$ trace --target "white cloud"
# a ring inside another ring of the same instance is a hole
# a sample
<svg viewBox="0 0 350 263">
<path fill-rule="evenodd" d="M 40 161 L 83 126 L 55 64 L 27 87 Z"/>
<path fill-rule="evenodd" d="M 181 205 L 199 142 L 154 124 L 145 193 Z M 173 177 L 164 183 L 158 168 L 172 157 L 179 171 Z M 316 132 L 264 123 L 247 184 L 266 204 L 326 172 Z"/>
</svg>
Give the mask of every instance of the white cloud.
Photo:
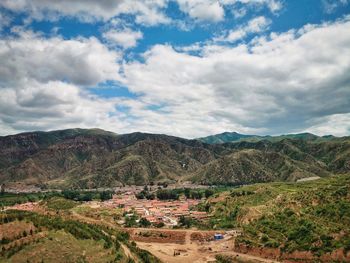
<svg viewBox="0 0 350 263">
<path fill-rule="evenodd" d="M 196 137 L 229 130 L 245 133 L 274 134 L 290 132 L 311 131 L 321 134 L 330 132 L 339 135 L 349 134 L 350 91 L 350 17 L 340 21 L 321 25 L 306 26 L 300 30 L 293 30 L 280 34 L 272 34 L 268 37 L 256 39 L 251 43 L 234 46 L 221 46 L 217 44 L 195 45 L 175 50 L 171 45 L 156 45 L 146 52 L 142 61 L 123 62 L 119 53 L 109 49 L 95 38 L 81 38 L 66 40 L 59 37 L 46 38 L 20 28 L 12 29 L 19 35 L 0 40 L 0 130 L 2 134 L 31 130 L 44 130 L 74 127 L 99 127 L 119 133 L 142 131 L 170 134 L 187 137 Z M 105 99 L 89 93 L 87 87 L 108 81 L 119 81 L 131 91 L 139 95 L 135 98 L 115 98 Z M 262 30 L 261 23 L 253 22 L 244 25 L 251 31 Z"/>
<path fill-rule="evenodd" d="M 34 79 L 41 82 L 54 81 L 67 81 L 77 85 L 94 85 L 107 79 L 114 80 L 118 80 L 119 65 L 116 63 L 120 58 L 120 54 L 114 51 L 110 51 L 97 39 L 93 37 L 89 38 L 81 38 L 68 40 L 64 40 L 60 37 L 55 37 L 47 39 L 29 31 L 22 31 L 19 29 L 17 36 L 0 40 L 0 87 L 5 84 L 15 81 L 30 79 Z"/>
<path fill-rule="evenodd" d="M 249 21 L 246 25 L 242 26 L 237 29 L 233 30 L 231 30 L 225 35 L 214 38 L 214 41 L 220 41 L 235 42 L 239 40 L 244 38 L 250 34 L 254 33 L 258 33 L 264 31 L 268 28 L 272 21 L 262 16 L 259 16 Z"/>
<path fill-rule="evenodd" d="M 316 120 L 325 120 L 336 114 L 340 119 L 350 112 L 350 81 L 349 77 L 350 67 L 350 20 L 346 20 L 319 26 L 307 26 L 303 30 L 287 32 L 283 34 L 272 34 L 270 39 L 261 39 L 253 45 L 241 45 L 237 47 L 229 47 L 211 46 L 203 47 L 202 56 L 196 56 L 176 51 L 169 45 L 157 45 L 145 54 L 145 63 L 133 62 L 125 65 L 126 84 L 131 91 L 143 94 L 142 100 L 146 103 L 152 103 L 163 106 L 163 112 L 156 112 L 155 123 L 142 123 L 141 127 L 147 126 L 147 130 L 155 131 L 161 127 L 162 133 L 165 129 L 179 135 L 196 136 L 226 130 L 237 130 L 243 132 L 254 132 L 275 134 L 289 132 L 307 130 L 315 125 Z M 324 126 L 329 127 L 336 123 L 324 121 Z M 340 133 L 347 134 L 346 127 Z M 318 127 L 327 131 L 320 123 Z"/>
<path fill-rule="evenodd" d="M 16 132 L 32 130 L 43 130 L 60 129 L 76 127 L 98 127 L 116 130 L 121 129 L 126 123 L 119 122 L 119 118 L 123 115 L 115 109 L 118 101 L 111 99 L 110 100 L 102 99 L 86 94 L 82 94 L 82 92 L 77 86 L 59 81 L 50 81 L 46 83 L 41 83 L 34 80 L 25 81 L 25 86 L 15 88 L 11 87 L 1 88 L 0 107 L 0 129 L 2 134 L 6 134 L 6 131 Z"/>
<path fill-rule="evenodd" d="M 266 6 L 272 13 L 276 13 L 278 11 L 282 9 L 283 5 L 281 0 L 220 0 L 220 4 L 221 3 L 224 5 L 232 5 L 235 7 L 234 5 L 238 3 L 245 5 L 245 6 L 243 9 L 251 7 L 259 7 Z"/>
<path fill-rule="evenodd" d="M 3 13 L 0 10 L 0 34 L 3 29 L 4 28 L 10 25 L 11 21 L 11 18 L 7 15 Z"/>
<path fill-rule="evenodd" d="M 350 1 L 348 0 L 322 0 L 323 8 L 324 6 L 324 11 L 329 14 L 333 13 L 335 10 L 341 7 L 343 7 L 349 4 Z"/>
<path fill-rule="evenodd" d="M 313 121 L 315 123 L 311 127 L 306 130 L 308 132 L 320 135 L 327 135 L 342 136 L 346 135 L 348 136 L 350 132 L 350 113 L 347 113 L 343 114 L 336 114 L 324 117 L 318 118 Z"/>
<path fill-rule="evenodd" d="M 181 11 L 188 14 L 190 17 L 196 19 L 201 20 L 205 20 L 209 21 L 216 22 L 220 21 L 224 19 L 224 9 L 217 0 L 209 0 L 205 1 L 201 0 L 177 0 L 178 3 Z"/>
<path fill-rule="evenodd" d="M 39 130 L 58 129 L 72 127 L 98 127 L 117 130 L 128 122 L 120 122 L 119 118 L 123 117 L 123 113 L 115 109 L 120 100 L 112 99 L 102 99 L 88 93 L 86 88 L 108 80 L 116 81 L 120 78 L 118 61 L 120 57 L 118 53 L 108 49 L 95 38 L 82 38 L 67 40 L 57 37 L 47 39 L 28 31 L 22 31 L 19 27 L 16 31 L 18 36 L 5 38 L 0 40 L 0 129 L 2 134 L 31 130 Z"/>
<path fill-rule="evenodd" d="M 185 25 L 182 20 L 174 21 L 166 14 L 166 9 L 170 2 L 177 2 L 181 10 L 191 18 L 199 21 L 218 22 L 224 20 L 225 16 L 225 9 L 231 10 L 236 17 L 240 17 L 246 14 L 248 9 L 252 10 L 258 7 L 266 6 L 271 12 L 275 13 L 282 8 L 282 4 L 280 0 L 116 0 L 105 0 L 101 1 L 91 0 L 63 0 L 59 1 L 53 0 L 1 0 L 0 7 L 16 13 L 24 13 L 28 15 L 24 20 L 28 25 L 34 20 L 49 20 L 54 21 L 64 17 L 71 17 L 79 19 L 81 21 L 91 23 L 97 21 L 108 21 L 117 17 L 123 17 L 120 15 L 132 15 L 134 23 L 146 26 L 152 26 L 162 24 L 168 24 L 172 23 L 180 27 Z M 236 4 L 244 5 L 236 8 Z M 348 0 L 339 0 L 343 2 Z M 187 29 L 188 25 L 183 28 Z"/>
<path fill-rule="evenodd" d="M 136 46 L 137 45 L 137 41 L 143 38 L 143 36 L 142 32 L 138 31 L 132 31 L 131 29 L 127 28 L 125 29 L 112 29 L 104 33 L 103 34 L 103 38 L 105 38 L 110 44 L 120 46 L 124 48 L 131 48 Z"/>
<path fill-rule="evenodd" d="M 232 13 L 236 19 L 242 18 L 243 17 L 247 14 L 247 10 L 244 8 L 237 8 L 239 9 L 234 9 L 233 8 Z"/>
<path fill-rule="evenodd" d="M 59 1 L 53 0 L 1 0 L 0 6 L 15 12 L 24 12 L 29 13 L 32 19 L 43 20 L 49 19 L 54 20 L 61 16 L 66 16 L 75 17 L 87 22 L 92 22 L 96 20 L 102 20 L 107 21 L 113 17 L 125 14 L 135 15 L 135 22 L 146 25 L 152 25 L 165 23 L 169 23 L 171 21 L 162 13 L 162 9 L 166 7 L 168 1 L 164 0 L 146 0 L 142 1 L 138 0 L 105 0 L 101 1 L 91 0 L 63 0 Z"/>
</svg>

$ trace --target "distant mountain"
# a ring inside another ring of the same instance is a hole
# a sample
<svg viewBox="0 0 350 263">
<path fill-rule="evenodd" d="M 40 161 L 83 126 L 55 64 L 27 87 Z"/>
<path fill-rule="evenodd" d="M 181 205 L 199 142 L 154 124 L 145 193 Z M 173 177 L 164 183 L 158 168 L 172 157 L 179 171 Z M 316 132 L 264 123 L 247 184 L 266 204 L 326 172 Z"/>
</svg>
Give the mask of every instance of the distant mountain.
<svg viewBox="0 0 350 263">
<path fill-rule="evenodd" d="M 238 141 L 242 139 L 245 139 L 257 137 L 258 136 L 252 135 L 247 135 L 241 134 L 234 132 L 224 132 L 224 133 L 213 135 L 212 135 L 205 137 L 199 138 L 197 139 L 201 141 L 210 144 L 214 144 L 230 142 Z"/>
<path fill-rule="evenodd" d="M 220 134 L 212 135 L 205 137 L 199 138 L 197 139 L 201 141 L 210 144 L 215 144 L 231 142 L 244 141 L 258 141 L 262 140 L 279 141 L 285 139 L 293 139 L 312 140 L 323 139 L 325 140 L 334 138 L 334 136 L 330 135 L 322 137 L 320 137 L 310 133 L 289 134 L 285 135 L 273 136 L 246 135 L 235 132 L 225 132 Z"/>
<path fill-rule="evenodd" d="M 294 181 L 301 178 L 313 176 L 327 176 L 334 173 L 345 173 L 350 171 L 350 141 L 349 137 L 339 138 L 330 137 L 324 138 L 309 134 L 295 135 L 288 135 L 259 140 L 254 137 L 244 137 L 238 134 L 231 134 L 231 138 L 242 137 L 238 141 L 226 143 L 208 144 L 198 140 L 191 140 L 159 134 L 134 133 L 128 134 L 117 134 L 97 129 L 70 129 L 66 130 L 47 132 L 32 132 L 0 137 L 0 182 L 10 185 L 19 182 L 26 185 L 33 185 L 41 187 L 73 187 L 80 188 L 111 187 L 126 184 L 144 185 L 153 182 L 179 182 L 189 180 L 197 183 L 210 184 L 242 184 L 258 182 L 283 181 Z"/>
</svg>

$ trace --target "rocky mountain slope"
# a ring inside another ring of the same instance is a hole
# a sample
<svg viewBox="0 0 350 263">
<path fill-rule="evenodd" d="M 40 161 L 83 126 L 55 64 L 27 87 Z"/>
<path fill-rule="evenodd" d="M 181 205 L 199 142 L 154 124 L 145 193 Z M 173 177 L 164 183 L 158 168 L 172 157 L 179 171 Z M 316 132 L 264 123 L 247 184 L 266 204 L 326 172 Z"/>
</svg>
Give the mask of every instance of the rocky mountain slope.
<svg viewBox="0 0 350 263">
<path fill-rule="evenodd" d="M 312 176 L 326 176 L 333 173 L 342 173 L 350 170 L 350 140 L 346 138 L 332 138 L 324 140 L 286 138 L 281 140 L 240 141 L 235 143 L 211 144 L 204 143 L 199 140 L 189 140 L 171 136 L 155 134 L 135 133 L 120 135 L 97 129 L 70 129 L 61 131 L 24 133 L 15 135 L 0 137 L 0 182 L 7 184 L 18 182 L 29 185 L 56 187 L 71 187 L 86 188 L 134 184 L 141 185 L 153 182 L 171 182 L 189 180 L 196 182 L 208 184 L 241 184 L 258 182 L 281 181 L 293 181 L 300 178 Z"/>
</svg>

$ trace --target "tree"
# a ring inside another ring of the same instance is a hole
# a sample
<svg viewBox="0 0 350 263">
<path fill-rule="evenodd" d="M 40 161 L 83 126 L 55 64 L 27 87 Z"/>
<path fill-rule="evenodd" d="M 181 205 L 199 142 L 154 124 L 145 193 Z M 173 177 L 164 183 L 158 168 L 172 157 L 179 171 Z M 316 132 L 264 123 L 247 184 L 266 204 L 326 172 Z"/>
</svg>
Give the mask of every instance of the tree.
<svg viewBox="0 0 350 263">
<path fill-rule="evenodd" d="M 143 227 L 149 227 L 151 224 L 152 223 L 145 218 L 141 218 L 139 222 L 140 226 Z"/>
<path fill-rule="evenodd" d="M 185 188 L 184 193 L 186 197 L 186 198 L 190 198 L 191 194 L 191 192 L 189 188 Z"/>
<path fill-rule="evenodd" d="M 183 216 L 181 216 L 179 220 L 179 224 L 182 226 L 187 227 L 185 228 L 190 228 L 193 222 L 191 218 Z"/>
<path fill-rule="evenodd" d="M 214 194 L 214 191 L 210 189 L 206 189 L 205 192 L 205 197 L 208 198 Z"/>
<path fill-rule="evenodd" d="M 158 222 L 160 223 L 154 223 L 154 226 L 158 228 L 161 228 L 165 226 L 166 225 L 162 222 Z"/>
<path fill-rule="evenodd" d="M 130 216 L 126 216 L 125 219 L 125 226 L 128 227 L 132 227 L 137 226 L 136 220 L 137 218 L 138 217 L 134 214 Z"/>
<path fill-rule="evenodd" d="M 105 201 L 111 199 L 112 199 L 112 193 L 109 191 L 104 191 L 100 193 L 100 197 L 101 201 Z"/>
<path fill-rule="evenodd" d="M 79 197 L 80 200 L 83 201 L 91 201 L 93 196 L 91 192 L 87 192 L 89 193 L 86 193 Z"/>
<path fill-rule="evenodd" d="M 67 189 L 62 191 L 63 196 L 67 199 L 69 199 L 73 200 L 79 197 L 79 192 L 73 190 L 69 190 Z"/>
</svg>

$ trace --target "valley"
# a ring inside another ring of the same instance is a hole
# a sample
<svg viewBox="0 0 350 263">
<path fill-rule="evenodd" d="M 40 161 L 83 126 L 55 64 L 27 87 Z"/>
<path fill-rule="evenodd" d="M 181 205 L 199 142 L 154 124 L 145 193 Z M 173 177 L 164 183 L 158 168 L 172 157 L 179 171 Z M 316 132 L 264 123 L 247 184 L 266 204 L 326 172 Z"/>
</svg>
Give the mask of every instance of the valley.
<svg viewBox="0 0 350 263">
<path fill-rule="evenodd" d="M 306 134 L 276 137 L 243 137 L 235 141 L 212 144 L 163 135 L 137 133 L 120 135 L 100 130 L 73 129 L 43 133 L 39 132 L 0 137 L 0 170 L 1 186 L 0 201 L 1 253 L 0 262 L 32 262 L 57 262 L 56 251 L 60 251 L 60 262 L 249 262 L 350 262 L 350 140 L 346 137 L 319 137 Z"/>
<path fill-rule="evenodd" d="M 8 205 L 3 206 L 1 213 L 2 245 L 2 257 L 10 262 L 24 262 L 23 257 L 33 252 L 33 262 L 40 262 L 44 258 L 50 259 L 50 247 L 58 246 L 51 242 L 71 242 L 70 247 L 75 247 L 75 253 L 57 249 L 74 257 L 61 262 L 71 262 L 83 258 L 88 262 L 96 262 L 92 254 L 87 254 L 85 246 L 93 246 L 97 249 L 95 253 L 106 255 L 101 262 L 201 262 L 347 262 L 350 258 L 350 195 L 350 174 L 344 174 L 330 177 L 292 183 L 277 182 L 222 189 L 212 189 L 211 193 L 196 200 L 186 198 L 209 189 L 188 189 L 185 196 L 185 189 L 168 189 L 170 197 L 166 200 L 159 200 L 157 196 L 163 198 L 164 193 L 156 195 L 155 199 L 148 200 L 138 193 L 123 192 L 112 195 L 104 200 L 98 200 L 108 194 L 94 193 L 92 201 L 74 201 L 84 197 L 87 192 L 43 193 L 37 194 L 38 201 L 15 204 L 20 198 L 13 199 L 15 195 L 24 196 L 27 194 L 5 194 L 0 197 L 1 202 Z M 109 243 L 120 242 L 114 249 Z M 178 192 L 178 196 L 170 194 Z M 203 211 L 196 216 L 197 211 Z"/>
</svg>

